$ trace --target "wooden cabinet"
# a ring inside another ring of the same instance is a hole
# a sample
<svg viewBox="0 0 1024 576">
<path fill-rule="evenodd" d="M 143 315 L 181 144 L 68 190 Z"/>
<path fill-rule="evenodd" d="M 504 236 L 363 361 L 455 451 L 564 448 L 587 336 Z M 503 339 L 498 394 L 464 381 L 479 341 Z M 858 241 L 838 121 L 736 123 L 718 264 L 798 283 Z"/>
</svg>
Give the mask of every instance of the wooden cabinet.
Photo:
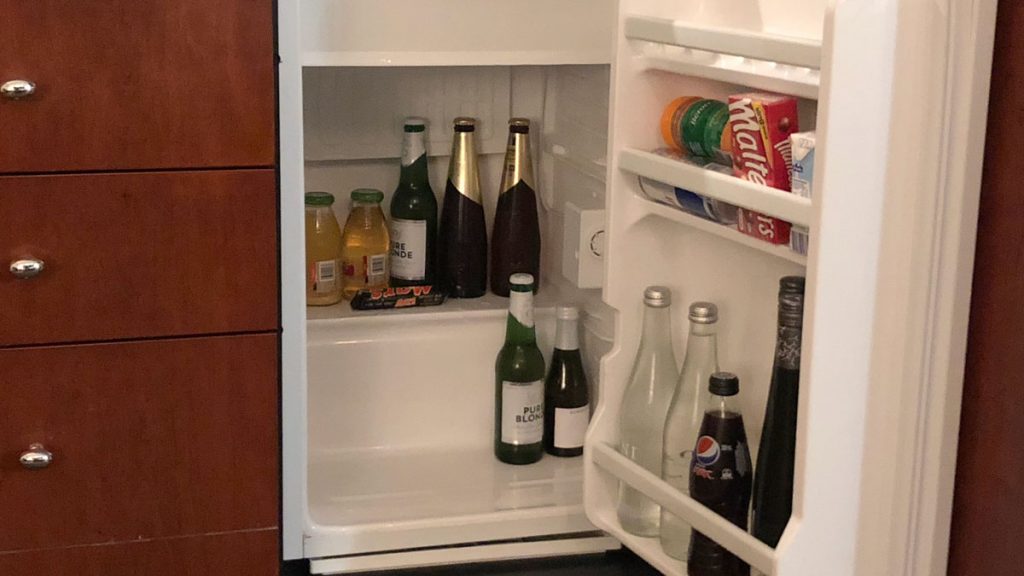
<svg viewBox="0 0 1024 576">
<path fill-rule="evenodd" d="M 0 350 L 0 387 L 5 393 L 0 408 L 0 509 L 10 521 L 0 523 L 0 552 L 275 527 L 279 508 L 278 477 L 278 339 L 276 334 L 230 337 L 202 338 Z M 53 454 L 53 463 L 42 469 L 27 469 L 18 462 L 20 453 L 36 442 Z"/>
<path fill-rule="evenodd" d="M 273 2 L 261 0 L 106 0 L 102 2 L 71 2 L 67 0 L 0 0 L 0 36 L 5 47 L 0 62 L 0 83 L 21 79 L 35 83 L 35 94 L 18 100 L 0 98 L 0 173 L 201 167 L 272 166 L 275 162 L 275 105 Z"/>
<path fill-rule="evenodd" d="M 272 576 L 278 575 L 277 548 L 279 540 L 278 529 L 269 529 L 177 538 L 114 543 L 93 546 L 38 550 L 0 555 L 0 574 L 7 576 Z"/>
<path fill-rule="evenodd" d="M 272 576 L 278 574 L 280 557 L 279 286 L 274 2 L 270 0 L 108 0 L 96 2 L 0 0 L 0 215 L 0 396 L 0 574 L 7 576 Z"/>
<path fill-rule="evenodd" d="M 222 171 L 0 177 L 0 214 L 8 215 L 0 231 L 0 257 L 4 258 L 0 281 L 0 346 L 11 345 L 271 330 L 278 327 L 277 210 L 276 180 L 274 170 L 232 170 Z M 17 279 L 7 270 L 9 263 L 31 258 L 44 262 L 44 271 L 29 279 Z"/>
</svg>

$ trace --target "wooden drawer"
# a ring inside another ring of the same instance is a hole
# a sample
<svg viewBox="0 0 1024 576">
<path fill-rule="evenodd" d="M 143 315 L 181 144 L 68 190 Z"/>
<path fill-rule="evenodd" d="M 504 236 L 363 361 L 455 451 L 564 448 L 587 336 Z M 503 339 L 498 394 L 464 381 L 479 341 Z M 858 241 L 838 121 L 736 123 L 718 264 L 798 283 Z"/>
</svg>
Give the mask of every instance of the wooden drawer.
<svg viewBox="0 0 1024 576">
<path fill-rule="evenodd" d="M 278 328 L 277 198 L 274 170 L 225 171 L 0 177 L 0 213 L 5 216 L 0 231 L 0 327 L 0 346 L 9 345 L 270 330 Z M 44 261 L 45 269 L 32 279 L 15 279 L 8 263 L 29 258 Z"/>
<path fill-rule="evenodd" d="M 279 572 L 279 535 L 276 529 L 254 532 L 243 532 L 71 548 L 0 554 L 0 574 L 7 576 L 276 576 Z"/>
<path fill-rule="evenodd" d="M 0 0 L 0 34 L 5 48 L 0 63 L 0 83 L 18 79 L 35 83 L 35 93 L 18 101 L 0 97 L 0 173 L 161 168 L 271 166 L 275 159 L 275 105 L 273 6 L 272 0 L 170 0 L 157 3 L 134 0 L 106 0 L 102 2 L 70 2 L 66 0 Z"/>
<path fill-rule="evenodd" d="M 0 505 L 5 521 L 0 522 L 0 552 L 271 527 L 278 525 L 279 496 L 278 335 L 273 334 L 0 350 Z M 54 455 L 49 467 L 27 470 L 20 461 L 20 454 L 35 442 Z"/>
</svg>

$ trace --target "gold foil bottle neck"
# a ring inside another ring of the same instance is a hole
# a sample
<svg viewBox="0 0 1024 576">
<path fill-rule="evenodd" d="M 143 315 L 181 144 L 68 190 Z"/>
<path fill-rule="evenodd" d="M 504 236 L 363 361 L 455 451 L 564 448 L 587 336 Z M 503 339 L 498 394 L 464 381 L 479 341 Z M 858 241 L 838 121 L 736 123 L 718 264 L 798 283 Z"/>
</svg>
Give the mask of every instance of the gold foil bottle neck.
<svg viewBox="0 0 1024 576">
<path fill-rule="evenodd" d="M 531 189 L 535 191 L 534 178 L 530 153 L 529 136 L 529 120 L 521 118 L 514 118 L 509 121 L 510 130 L 500 188 L 501 193 L 505 193 L 517 185 L 521 181 Z"/>
<path fill-rule="evenodd" d="M 475 119 L 471 118 L 459 117 L 454 120 L 454 136 L 448 178 L 449 182 L 464 196 L 475 203 L 482 205 L 482 197 L 479 179 L 479 170 L 476 157 L 474 136 L 475 128 Z"/>
</svg>

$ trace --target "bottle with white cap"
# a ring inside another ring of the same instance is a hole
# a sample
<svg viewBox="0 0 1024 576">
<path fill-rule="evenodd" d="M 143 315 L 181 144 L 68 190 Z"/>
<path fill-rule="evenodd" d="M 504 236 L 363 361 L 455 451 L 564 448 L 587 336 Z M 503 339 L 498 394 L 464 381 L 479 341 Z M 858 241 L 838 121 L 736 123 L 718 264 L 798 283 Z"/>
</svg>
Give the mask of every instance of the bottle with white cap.
<svg viewBox="0 0 1024 576">
<path fill-rule="evenodd" d="M 426 122 L 421 118 L 407 118 L 404 123 L 400 180 L 390 203 L 390 239 L 391 243 L 390 264 L 390 283 L 392 287 L 434 283 L 436 264 L 436 240 L 438 228 L 438 207 L 436 198 L 429 182 L 425 138 Z"/>
<path fill-rule="evenodd" d="M 619 416 L 620 432 L 620 452 L 656 476 L 661 477 L 663 428 L 679 372 L 675 359 L 671 336 L 671 320 L 670 316 L 671 294 L 669 287 L 651 286 L 644 291 L 644 314 L 641 341 L 630 379 L 624 394 Z M 618 517 L 624 530 L 638 536 L 653 537 L 659 534 L 660 507 L 641 493 L 621 482 L 619 493 Z"/>
<path fill-rule="evenodd" d="M 517 273 L 510 276 L 510 303 L 507 321 L 505 342 L 496 359 L 494 453 L 500 461 L 511 464 L 530 464 L 541 459 L 544 452 L 543 438 L 544 430 L 544 390 L 545 364 L 543 356 L 537 345 L 534 323 L 533 296 L 534 277 L 525 273 Z"/>
<path fill-rule="evenodd" d="M 718 307 L 712 302 L 693 302 L 689 309 L 690 328 L 683 365 L 666 421 L 664 429 L 662 479 L 685 494 L 689 494 L 690 469 L 699 431 L 710 402 L 710 395 L 707 384 L 711 375 L 719 371 L 717 352 L 717 333 Z M 686 560 L 691 536 L 691 526 L 670 512 L 662 508 L 660 523 L 660 540 L 663 551 L 668 555 L 679 560 Z"/>
<path fill-rule="evenodd" d="M 583 452 L 584 439 L 590 418 L 588 387 L 579 347 L 578 325 L 579 311 L 575 306 L 559 305 L 556 309 L 556 341 L 545 385 L 545 427 L 544 442 L 547 453 L 555 456 L 566 457 L 580 456 Z"/>
</svg>

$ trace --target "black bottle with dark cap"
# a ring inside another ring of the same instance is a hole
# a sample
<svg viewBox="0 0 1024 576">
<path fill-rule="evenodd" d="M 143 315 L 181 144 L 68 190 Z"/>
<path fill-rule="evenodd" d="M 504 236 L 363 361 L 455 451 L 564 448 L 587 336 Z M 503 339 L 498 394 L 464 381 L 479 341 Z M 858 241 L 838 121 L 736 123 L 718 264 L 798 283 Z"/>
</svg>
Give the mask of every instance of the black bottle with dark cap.
<svg viewBox="0 0 1024 576">
<path fill-rule="evenodd" d="M 773 547 L 777 545 L 789 520 L 792 509 L 795 452 L 805 279 L 799 276 L 788 276 L 780 279 L 777 344 L 771 382 L 757 460 L 757 474 L 754 484 L 752 524 L 752 534 L 766 544 Z"/>
<path fill-rule="evenodd" d="M 454 298 L 473 298 L 483 296 L 486 292 L 487 278 L 487 236 L 477 160 L 474 143 L 475 119 L 462 117 L 454 119 L 454 134 L 452 152 L 439 226 L 438 251 L 438 283 Z"/>
<path fill-rule="evenodd" d="M 690 495 L 696 500 L 722 516 L 744 531 L 747 527 L 747 512 L 750 501 L 752 473 L 748 447 L 742 417 L 735 399 L 739 391 L 739 380 L 736 375 L 726 372 L 715 372 L 709 379 L 709 390 L 712 395 L 709 408 L 705 413 L 694 451 L 690 475 Z M 690 576 L 749 576 L 750 566 L 698 531 L 693 530 L 686 568 Z"/>
</svg>

